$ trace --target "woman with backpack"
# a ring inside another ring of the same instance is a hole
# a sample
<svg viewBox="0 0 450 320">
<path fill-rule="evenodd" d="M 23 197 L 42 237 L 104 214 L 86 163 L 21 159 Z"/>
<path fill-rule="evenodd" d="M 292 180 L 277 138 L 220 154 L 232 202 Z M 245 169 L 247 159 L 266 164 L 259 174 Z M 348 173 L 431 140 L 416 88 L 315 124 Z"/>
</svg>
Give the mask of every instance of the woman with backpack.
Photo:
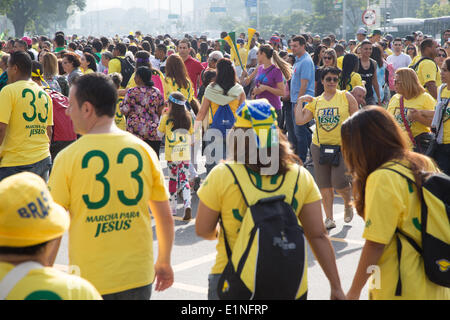
<svg viewBox="0 0 450 320">
<path fill-rule="evenodd" d="M 366 224 L 363 236 L 366 240 L 352 285 L 347 295 L 347 299 L 359 299 L 361 292 L 369 277 L 368 270 L 375 270 L 374 278 L 375 286 L 369 289 L 369 299 L 374 300 L 450 300 L 450 289 L 435 284 L 429 280 L 425 273 L 423 258 L 397 230 L 412 238 L 418 244 L 422 244 L 421 227 L 421 203 L 417 186 L 422 186 L 423 180 L 422 172 L 436 173 L 437 169 L 429 158 L 410 151 L 408 140 L 392 115 L 381 107 L 371 107 L 358 111 L 342 125 L 342 148 L 345 161 L 349 170 L 353 177 L 353 190 L 357 212 L 364 220 Z M 443 226 L 449 223 L 442 220 Z M 441 217 L 446 218 L 444 211 Z M 431 221 L 426 228 L 430 229 Z"/>
<path fill-rule="evenodd" d="M 297 125 L 302 125 L 315 119 L 316 123 L 316 128 L 315 133 L 311 147 L 311 151 L 314 164 L 315 177 L 323 198 L 324 209 L 326 214 L 325 226 L 329 230 L 336 228 L 336 224 L 333 213 L 334 191 L 336 190 L 343 198 L 345 203 L 345 214 L 344 221 L 349 224 L 353 218 L 353 208 L 351 204 L 351 189 L 350 182 L 344 162 L 341 156 L 341 143 L 340 128 L 343 122 L 358 110 L 358 104 L 354 97 L 349 92 L 337 90 L 337 86 L 339 81 L 340 69 L 331 67 L 322 70 L 322 76 L 321 80 L 325 91 L 321 96 L 314 98 L 310 96 L 304 96 L 299 99 L 296 111 L 296 121 Z M 299 107 L 305 102 L 310 103 L 302 109 Z"/>
<path fill-rule="evenodd" d="M 433 112 L 435 108 L 436 103 L 432 96 L 426 92 L 425 88 L 420 84 L 419 79 L 415 71 L 409 68 L 401 68 L 396 71 L 395 77 L 396 95 L 391 100 L 387 109 L 395 118 L 410 142 L 411 147 L 417 152 L 425 154 L 432 139 L 431 130 L 431 123 L 416 115 L 422 112 Z"/>
<path fill-rule="evenodd" d="M 321 219 L 321 196 L 312 176 L 306 169 L 298 165 L 300 160 L 291 149 L 286 136 L 278 129 L 274 110 L 266 100 L 249 101 L 237 110 L 237 120 L 233 130 L 235 134 L 230 141 L 234 153 L 230 160 L 216 166 L 207 178 L 198 193 L 200 200 L 196 220 L 196 231 L 198 236 L 208 240 L 218 240 L 216 261 L 209 276 L 208 300 L 216 300 L 227 293 L 227 284 L 222 280 L 229 275 L 230 256 L 238 254 L 246 244 L 239 245 L 238 239 L 245 239 L 252 214 L 250 208 L 255 209 L 254 205 L 265 198 L 266 204 L 260 206 L 261 217 L 267 215 L 267 210 L 273 209 L 273 202 L 266 198 L 278 199 L 277 205 L 283 206 L 283 210 L 277 211 L 289 220 L 280 231 L 282 236 L 278 240 L 271 238 L 270 246 L 260 246 L 260 255 L 255 259 L 269 269 L 259 269 L 255 277 L 256 263 L 248 265 L 248 259 L 245 264 L 251 273 L 242 274 L 242 281 L 258 282 L 263 277 L 270 288 L 259 287 L 254 284 L 253 288 L 259 288 L 259 292 L 249 292 L 265 299 L 306 299 L 307 285 L 307 262 L 306 251 L 296 258 L 303 262 L 292 272 L 280 272 L 280 268 L 286 263 L 284 258 L 273 260 L 274 255 L 283 252 L 289 257 L 305 245 L 303 235 L 297 235 L 299 221 L 310 244 L 318 260 L 330 282 L 332 299 L 344 299 L 336 264 L 334 252 Z M 276 220 L 269 220 L 268 226 L 279 226 Z M 270 156 L 270 164 L 263 160 L 263 154 Z M 229 282 L 230 295 L 235 290 L 234 284 Z M 236 300 L 244 300 L 244 296 L 230 296 Z M 267 136 L 278 136 L 277 142 Z M 272 257 L 272 261 L 264 261 L 265 257 Z M 240 140 L 240 133 L 248 137 Z M 256 162 L 250 159 L 256 154 Z M 254 253 L 251 249 L 250 257 L 254 258 Z M 278 245 L 272 245 L 275 240 Z M 266 256 L 266 252 L 273 253 Z"/>
<path fill-rule="evenodd" d="M 200 110 L 197 116 L 196 125 L 199 126 L 208 115 L 209 121 L 210 129 L 215 129 L 218 137 L 221 132 L 222 139 L 221 143 L 215 140 L 210 144 L 214 144 L 214 150 L 206 154 L 206 169 L 209 174 L 219 159 L 216 159 L 216 149 L 222 150 L 222 159 L 226 159 L 226 137 L 227 131 L 233 127 L 236 117 L 236 112 L 239 106 L 245 102 L 246 97 L 243 87 L 239 84 L 234 67 L 230 59 L 223 58 L 217 64 L 217 75 L 215 81 L 207 87 Z"/>
<path fill-rule="evenodd" d="M 279 56 L 278 52 L 269 45 L 261 45 L 258 51 L 258 64 L 259 66 L 248 78 L 245 70 L 242 75 L 245 80 L 240 82 L 244 87 L 248 86 L 255 79 L 255 87 L 252 94 L 254 99 L 267 99 L 276 110 L 279 119 L 281 118 L 282 112 L 282 108 L 281 97 L 283 97 L 285 93 L 285 81 L 289 81 L 292 76 L 292 67 L 284 60 Z"/>
</svg>

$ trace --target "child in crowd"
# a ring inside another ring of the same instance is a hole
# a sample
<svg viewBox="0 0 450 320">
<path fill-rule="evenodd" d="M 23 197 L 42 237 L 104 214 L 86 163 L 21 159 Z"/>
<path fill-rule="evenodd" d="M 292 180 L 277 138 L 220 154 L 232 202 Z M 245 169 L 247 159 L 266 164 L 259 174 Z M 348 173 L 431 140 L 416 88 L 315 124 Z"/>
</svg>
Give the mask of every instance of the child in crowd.
<svg viewBox="0 0 450 320">
<path fill-rule="evenodd" d="M 115 118 L 115 122 L 118 128 L 125 131 L 127 130 L 127 123 L 126 118 L 122 113 L 120 109 L 120 105 L 124 99 L 124 97 L 119 95 L 118 99 L 116 113 Z M 110 77 L 113 81 L 115 85 L 118 90 L 120 89 L 123 78 L 121 74 L 119 73 L 113 73 L 109 75 Z"/>
<path fill-rule="evenodd" d="M 191 154 L 191 136 L 194 131 L 193 119 L 190 113 L 186 108 L 186 99 L 182 93 L 174 92 L 169 97 L 169 111 L 162 116 L 158 130 L 165 135 L 165 160 L 166 158 L 169 174 L 169 183 L 170 203 L 173 215 L 177 214 L 177 192 L 179 189 L 183 197 L 185 214 L 183 220 L 188 221 L 192 219 L 191 200 L 191 190 L 188 178 Z"/>
</svg>

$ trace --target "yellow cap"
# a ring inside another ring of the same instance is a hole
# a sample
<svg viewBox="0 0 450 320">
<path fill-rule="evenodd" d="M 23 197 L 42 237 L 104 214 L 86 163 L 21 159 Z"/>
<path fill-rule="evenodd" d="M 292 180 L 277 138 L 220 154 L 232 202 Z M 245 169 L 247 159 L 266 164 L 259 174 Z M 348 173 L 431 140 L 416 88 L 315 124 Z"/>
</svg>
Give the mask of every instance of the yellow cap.
<svg viewBox="0 0 450 320">
<path fill-rule="evenodd" d="M 44 243 L 59 238 L 68 230 L 70 223 L 70 217 L 64 208 L 55 203 L 45 182 L 38 176 L 32 173 L 21 173 L 5 179 L 0 182 L 0 247 L 28 247 Z"/>
<path fill-rule="evenodd" d="M 276 112 L 267 99 L 261 99 L 257 100 L 247 101 L 242 104 L 236 112 L 237 117 L 235 125 L 236 128 L 253 128 L 257 137 L 258 147 L 263 148 L 275 146 L 279 143 L 277 132 L 276 130 L 278 125 Z"/>
</svg>

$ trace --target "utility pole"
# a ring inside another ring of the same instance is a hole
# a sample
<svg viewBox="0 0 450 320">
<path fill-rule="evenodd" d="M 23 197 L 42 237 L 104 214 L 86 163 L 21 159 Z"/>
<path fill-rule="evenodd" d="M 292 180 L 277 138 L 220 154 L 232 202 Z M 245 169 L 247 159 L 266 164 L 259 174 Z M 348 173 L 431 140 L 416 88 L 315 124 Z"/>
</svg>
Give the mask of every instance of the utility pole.
<svg viewBox="0 0 450 320">
<path fill-rule="evenodd" d="M 347 0 L 343 0 L 343 38 L 346 42 L 347 40 L 347 25 L 346 12 Z"/>
<path fill-rule="evenodd" d="M 260 5 L 260 0 L 257 0 L 257 29 L 259 32 L 260 28 L 260 8 L 261 10 Z"/>
</svg>

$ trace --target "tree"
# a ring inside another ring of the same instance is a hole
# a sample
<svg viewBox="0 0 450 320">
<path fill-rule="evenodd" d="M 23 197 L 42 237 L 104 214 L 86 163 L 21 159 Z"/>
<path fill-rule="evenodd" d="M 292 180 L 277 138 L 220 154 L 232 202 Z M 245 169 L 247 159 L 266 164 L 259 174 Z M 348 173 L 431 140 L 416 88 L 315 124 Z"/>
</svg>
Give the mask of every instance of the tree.
<svg viewBox="0 0 450 320">
<path fill-rule="evenodd" d="M 44 26 L 50 27 L 50 23 L 66 21 L 69 16 L 74 13 L 73 9 L 77 8 L 82 11 L 86 5 L 86 0 L 59 0 L 56 2 L 52 0 L 0 0 L 0 13 L 6 14 L 6 15 L 12 22 L 15 29 L 16 37 L 22 37 L 27 27 L 29 27 L 35 31 Z"/>
<path fill-rule="evenodd" d="M 417 11 L 417 17 L 420 18 L 433 18 L 442 16 L 446 16 L 450 15 L 450 4 L 440 5 L 440 1 L 432 0 L 433 1 L 427 0 L 429 1 L 421 0 L 419 9 Z"/>
</svg>

